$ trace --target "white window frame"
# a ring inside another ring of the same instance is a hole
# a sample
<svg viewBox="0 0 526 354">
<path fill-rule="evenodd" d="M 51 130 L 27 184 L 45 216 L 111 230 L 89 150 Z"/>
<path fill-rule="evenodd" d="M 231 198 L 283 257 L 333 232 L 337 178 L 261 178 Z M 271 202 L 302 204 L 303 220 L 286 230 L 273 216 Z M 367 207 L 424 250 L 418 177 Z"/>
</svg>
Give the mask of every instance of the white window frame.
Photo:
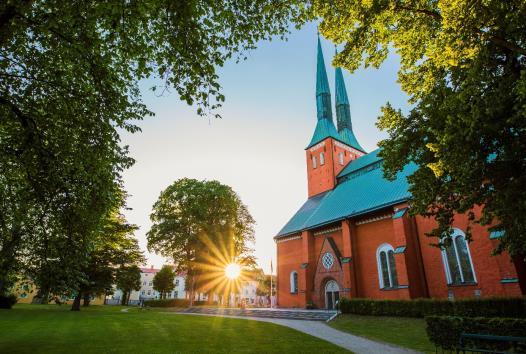
<svg viewBox="0 0 526 354">
<path fill-rule="evenodd" d="M 339 161 L 340 165 L 344 165 L 344 152 L 339 152 Z"/>
<path fill-rule="evenodd" d="M 451 246 L 453 249 L 456 261 L 456 265 L 460 275 L 461 284 L 465 284 L 464 275 L 461 266 L 460 259 L 455 241 L 456 237 L 463 237 L 466 244 L 468 258 L 471 269 L 473 276 L 473 282 L 477 283 L 477 279 L 469 245 L 465 237 L 465 233 L 461 230 L 457 228 L 452 228 L 453 231 L 451 235 Z M 453 282 L 452 277 L 450 271 L 449 263 L 447 258 L 446 249 L 442 246 L 441 253 L 442 259 L 446 277 L 447 283 L 448 285 L 457 284 Z"/>
<path fill-rule="evenodd" d="M 298 285 L 295 279 L 294 275 L 296 275 L 296 279 L 298 279 L 297 273 L 296 271 L 292 271 L 290 274 L 290 292 L 293 293 L 298 293 Z"/>
<path fill-rule="evenodd" d="M 317 167 L 317 161 L 316 156 L 312 156 L 312 163 L 313 169 L 316 169 Z"/>
<path fill-rule="evenodd" d="M 382 243 L 377 249 L 376 255 L 378 276 L 380 289 L 389 288 L 393 288 L 393 275 L 390 264 L 388 254 L 389 250 L 394 252 L 394 248 L 388 243 Z M 385 286 L 383 277 L 382 266 L 380 256 L 381 252 L 385 252 L 386 256 L 386 262 L 390 284 L 390 287 Z M 394 272 L 396 272 L 396 263 Z"/>
<path fill-rule="evenodd" d="M 325 163 L 325 159 L 324 154 L 322 151 L 320 154 L 320 166 L 324 165 Z"/>
</svg>

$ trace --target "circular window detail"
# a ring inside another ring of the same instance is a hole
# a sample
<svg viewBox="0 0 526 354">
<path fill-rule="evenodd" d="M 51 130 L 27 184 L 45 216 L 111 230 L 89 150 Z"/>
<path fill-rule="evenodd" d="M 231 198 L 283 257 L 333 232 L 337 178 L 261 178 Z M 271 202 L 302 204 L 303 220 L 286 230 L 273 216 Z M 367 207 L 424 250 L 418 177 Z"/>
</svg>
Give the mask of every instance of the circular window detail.
<svg viewBox="0 0 526 354">
<path fill-rule="evenodd" d="M 322 258 L 322 263 L 324 267 L 324 268 L 329 269 L 333 266 L 334 262 L 334 259 L 331 253 L 325 253 Z"/>
</svg>

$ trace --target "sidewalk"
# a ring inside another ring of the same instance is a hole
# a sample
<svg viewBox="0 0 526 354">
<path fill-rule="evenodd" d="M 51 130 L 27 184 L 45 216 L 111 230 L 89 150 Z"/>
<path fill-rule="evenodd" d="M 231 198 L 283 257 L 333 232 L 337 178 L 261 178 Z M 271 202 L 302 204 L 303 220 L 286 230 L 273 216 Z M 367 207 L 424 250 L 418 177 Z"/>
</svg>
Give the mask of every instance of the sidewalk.
<svg viewBox="0 0 526 354">
<path fill-rule="evenodd" d="M 182 313 L 172 312 L 169 314 L 183 315 L 206 316 L 216 316 L 252 320 L 274 323 L 280 325 L 289 327 L 299 331 L 327 341 L 351 351 L 357 354 L 383 353 L 390 354 L 399 354 L 418 353 L 408 349 L 377 342 L 334 329 L 323 322 L 319 321 L 296 320 L 258 317 L 236 316 L 196 313 Z"/>
</svg>

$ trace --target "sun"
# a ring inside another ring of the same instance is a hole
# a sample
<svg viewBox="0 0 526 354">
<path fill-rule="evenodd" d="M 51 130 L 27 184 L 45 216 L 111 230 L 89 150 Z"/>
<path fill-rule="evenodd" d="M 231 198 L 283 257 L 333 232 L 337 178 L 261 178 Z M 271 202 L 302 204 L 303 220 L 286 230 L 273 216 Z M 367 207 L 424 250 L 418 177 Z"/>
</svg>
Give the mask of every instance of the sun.
<svg viewBox="0 0 526 354">
<path fill-rule="evenodd" d="M 239 265 L 235 263 L 229 263 L 225 268 L 225 273 L 226 277 L 232 280 L 236 279 L 240 274 L 241 273 L 241 269 Z"/>
</svg>

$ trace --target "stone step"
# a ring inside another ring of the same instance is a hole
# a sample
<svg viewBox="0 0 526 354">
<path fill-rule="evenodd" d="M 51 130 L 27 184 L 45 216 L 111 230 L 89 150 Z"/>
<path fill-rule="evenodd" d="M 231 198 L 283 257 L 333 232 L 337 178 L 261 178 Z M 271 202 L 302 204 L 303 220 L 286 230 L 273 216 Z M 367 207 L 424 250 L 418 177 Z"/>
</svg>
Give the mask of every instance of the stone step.
<svg viewBox="0 0 526 354">
<path fill-rule="evenodd" d="M 235 316 L 258 317 L 304 320 L 325 321 L 329 319 L 334 313 L 332 312 L 320 312 L 318 311 L 314 312 L 287 310 L 267 310 L 233 309 L 211 308 L 203 308 L 193 307 L 180 311 L 184 313 L 195 313 L 219 315 Z"/>
</svg>

